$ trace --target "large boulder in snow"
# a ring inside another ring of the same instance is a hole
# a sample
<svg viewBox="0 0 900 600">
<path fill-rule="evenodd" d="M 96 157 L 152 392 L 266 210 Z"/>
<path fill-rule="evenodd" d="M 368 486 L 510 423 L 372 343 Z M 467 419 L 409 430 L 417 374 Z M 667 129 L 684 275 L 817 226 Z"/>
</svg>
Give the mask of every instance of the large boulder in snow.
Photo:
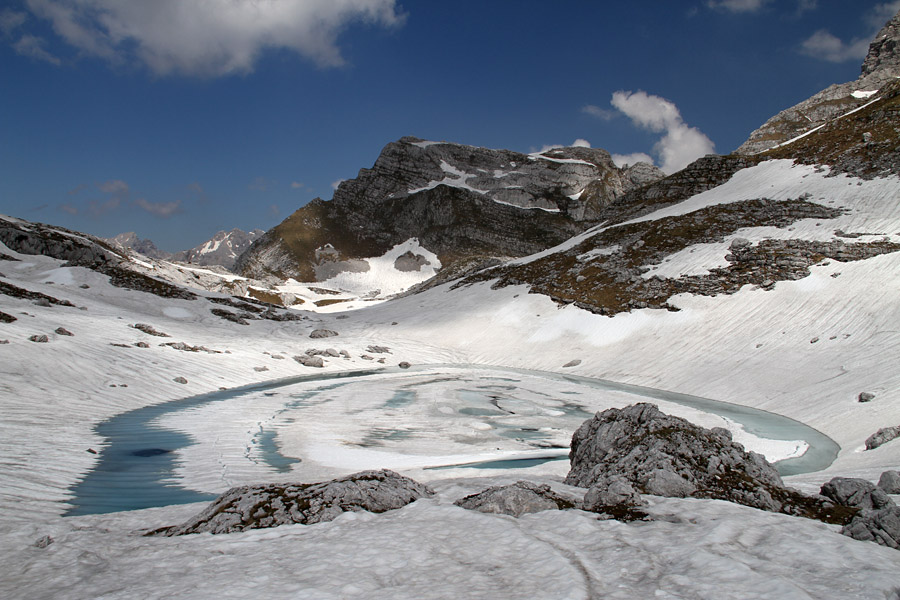
<svg viewBox="0 0 900 600">
<path fill-rule="evenodd" d="M 432 496 L 434 492 L 427 486 L 388 470 L 362 472 L 332 481 L 308 484 L 270 484 L 235 487 L 226 492 L 199 514 L 181 525 L 158 530 L 153 534 L 170 536 L 204 532 L 224 533 L 296 523 L 311 524 L 329 521 L 346 511 L 365 511 L 380 513 L 403 507 L 420 498 Z"/>
<path fill-rule="evenodd" d="M 527 481 L 519 481 L 511 485 L 491 487 L 476 494 L 457 500 L 454 504 L 463 508 L 487 513 L 504 514 L 518 517 L 525 514 L 549 510 L 557 510 L 577 507 L 575 501 L 553 492 L 549 486 L 545 484 L 538 485 Z"/>
<path fill-rule="evenodd" d="M 590 487 L 614 478 L 623 477 L 640 493 L 680 497 L 717 498 L 761 509 L 817 518 L 830 522 L 845 523 L 855 510 L 835 509 L 823 499 L 807 497 L 784 486 L 776 470 L 759 454 L 745 451 L 741 445 L 733 442 L 728 431 L 720 428 L 705 429 L 680 418 L 663 414 L 654 404 L 642 403 L 619 409 L 609 409 L 584 422 L 573 436 L 570 454 L 571 468 L 565 482 L 571 485 Z"/>
<path fill-rule="evenodd" d="M 877 487 L 889 494 L 900 494 L 900 471 L 892 470 L 882 472 Z"/>
<path fill-rule="evenodd" d="M 900 507 L 893 505 L 877 510 L 865 510 L 856 515 L 842 530 L 843 534 L 858 540 L 871 541 L 896 549 L 900 549 Z"/>
</svg>

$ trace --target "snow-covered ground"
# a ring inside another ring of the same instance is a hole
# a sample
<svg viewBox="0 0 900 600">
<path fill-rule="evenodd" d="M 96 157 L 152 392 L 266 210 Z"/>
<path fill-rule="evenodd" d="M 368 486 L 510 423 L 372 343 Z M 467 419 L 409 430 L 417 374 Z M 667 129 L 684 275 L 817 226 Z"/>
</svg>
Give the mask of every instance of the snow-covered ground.
<svg viewBox="0 0 900 600">
<path fill-rule="evenodd" d="M 491 290 L 489 282 L 452 290 L 447 286 L 347 313 L 308 316 L 304 321 L 231 323 L 211 314 L 206 301 L 170 300 L 110 286 L 103 275 L 44 257 L 15 255 L 21 262 L 0 261 L 0 280 L 73 302 L 75 308 L 43 305 L 0 295 L 0 310 L 18 319 L 0 327 L 0 425 L 0 597 L 9 598 L 289 597 L 294 598 L 896 598 L 900 592 L 900 552 L 841 536 L 833 526 L 714 501 L 651 498 L 654 521 L 623 524 L 578 511 L 546 512 L 518 519 L 470 512 L 451 505 L 453 500 L 495 484 L 520 479 L 549 482 L 560 490 L 566 462 L 554 462 L 521 471 L 423 470 L 425 463 L 525 448 L 513 438 L 497 437 L 504 424 L 477 414 L 441 420 L 461 406 L 452 386 L 424 387 L 415 406 L 398 404 L 382 415 L 378 410 L 404 383 L 388 380 L 345 394 L 335 387 L 332 402 L 282 414 L 284 398 L 259 394 L 218 411 L 211 405 L 167 424 L 188 431 L 199 443 L 182 451 L 178 478 L 204 488 L 214 465 L 229 467 L 235 478 L 214 485 L 286 476 L 242 459 L 254 428 L 277 423 L 276 441 L 282 454 L 303 459 L 304 477 L 326 479 L 384 462 L 437 488 L 438 496 L 383 515 L 347 514 L 330 523 L 219 535 L 144 539 L 138 531 L 176 523 L 202 508 L 196 505 L 63 518 L 70 487 L 93 466 L 104 443 L 92 427 L 126 410 L 216 390 L 312 372 L 290 358 L 310 348 L 346 350 L 351 358 L 327 358 L 324 372 L 379 367 L 365 355 L 396 363 L 493 365 L 582 375 L 691 394 L 759 408 L 794 418 L 827 434 L 842 447 L 837 460 L 825 471 L 787 478 L 788 483 L 810 493 L 834 475 L 876 478 L 882 470 L 900 468 L 900 440 L 863 452 L 863 441 L 878 428 L 900 424 L 900 302 L 900 254 L 889 254 L 859 262 L 814 266 L 811 276 L 763 290 L 748 286 L 730 297 L 677 296 L 672 301 L 681 311 L 642 310 L 606 317 L 558 305 L 522 286 Z M 829 239 L 836 229 L 899 238 L 898 179 L 863 181 L 778 162 L 742 171 L 730 183 L 648 218 L 739 199 L 810 197 L 810 201 L 852 210 L 838 219 L 796 223 L 793 231 L 757 228 L 737 234 L 755 241 L 769 235 Z M 555 414 L 565 385 L 531 384 L 533 413 L 522 427 L 545 427 L 550 442 L 566 440 L 572 419 Z M 724 247 L 689 250 L 662 264 L 674 274 L 690 269 L 697 252 L 712 266 Z M 355 447 L 372 429 L 416 427 L 415 435 L 381 439 L 382 447 Z M 181 341 L 221 352 L 184 352 L 158 344 Z M 129 326 L 144 322 L 173 337 L 153 337 Z M 592 410 L 629 400 L 599 393 Z M 309 333 L 320 326 L 339 332 L 337 337 L 310 340 Z M 862 390 L 877 395 L 871 403 L 856 402 Z M 55 541 L 44 549 L 33 544 L 45 534 Z M 49 344 L 27 341 L 34 334 L 48 334 Z M 389 346 L 391 354 L 370 352 L 371 345 Z M 684 414 L 712 425 L 709 415 Z M 307 420 L 293 429 L 287 417 Z M 53 333 L 60 326 L 75 336 Z"/>
</svg>

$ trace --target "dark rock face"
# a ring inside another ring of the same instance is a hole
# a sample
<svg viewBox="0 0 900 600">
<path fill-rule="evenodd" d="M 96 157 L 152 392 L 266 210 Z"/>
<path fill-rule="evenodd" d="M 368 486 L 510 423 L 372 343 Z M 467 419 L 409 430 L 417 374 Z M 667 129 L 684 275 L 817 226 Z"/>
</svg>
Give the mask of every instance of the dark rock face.
<svg viewBox="0 0 900 600">
<path fill-rule="evenodd" d="M 428 487 L 388 470 L 366 471 L 331 481 L 311 484 L 273 484 L 235 487 L 221 496 L 202 512 L 182 525 L 161 529 L 151 534 L 170 536 L 204 532 L 219 534 L 295 523 L 311 524 L 329 521 L 346 511 L 365 511 L 380 513 L 400 508 L 418 499 L 432 496 L 434 492 Z"/>
<path fill-rule="evenodd" d="M 694 425 L 683 419 L 664 414 L 653 404 L 641 403 L 621 409 L 609 409 L 584 422 L 573 436 L 570 454 L 571 469 L 565 480 L 567 484 L 590 488 L 596 485 L 608 488 L 611 480 L 621 478 L 631 484 L 636 492 L 678 497 L 717 498 L 765 510 L 815 518 L 829 522 L 845 523 L 856 510 L 843 508 L 835 508 L 820 498 L 807 497 L 785 487 L 775 469 L 759 454 L 744 451 L 743 447 L 733 442 L 728 431 L 720 428 L 710 430 Z"/>
<path fill-rule="evenodd" d="M 533 155 L 406 137 L 386 145 L 371 169 L 362 169 L 357 178 L 340 183 L 331 202 L 316 199 L 256 241 L 239 259 L 235 270 L 255 278 L 292 276 L 305 281 L 321 280 L 335 270 L 322 267 L 335 262 L 341 270 L 354 267 L 354 260 L 381 255 L 395 245 L 416 237 L 425 248 L 437 254 L 444 268 L 472 258 L 521 256 L 542 250 L 575 235 L 597 220 L 604 206 L 634 188 L 663 176 L 661 172 L 650 165 L 635 165 L 627 169 L 617 168 L 606 151 L 587 148 L 560 148 Z"/>
<path fill-rule="evenodd" d="M 866 450 L 872 450 L 899 437 L 900 437 L 900 426 L 894 426 L 892 427 L 882 428 L 865 440 Z"/>
<path fill-rule="evenodd" d="M 504 514 L 516 517 L 546 510 L 555 510 L 573 508 L 577 507 L 575 501 L 553 492 L 549 486 L 545 484 L 540 485 L 525 481 L 519 481 L 511 485 L 491 487 L 476 494 L 457 500 L 454 504 L 463 508 L 487 513 Z"/>
<path fill-rule="evenodd" d="M 739 154 L 754 154 L 765 151 L 823 124 L 872 100 L 866 95 L 853 96 L 853 92 L 867 92 L 877 90 L 900 75 L 900 52 L 897 45 L 900 40 L 900 13 L 897 14 L 884 27 L 872 41 L 859 78 L 852 82 L 833 85 L 804 101 L 777 114 L 750 135 L 749 139 L 735 151 Z"/>
</svg>

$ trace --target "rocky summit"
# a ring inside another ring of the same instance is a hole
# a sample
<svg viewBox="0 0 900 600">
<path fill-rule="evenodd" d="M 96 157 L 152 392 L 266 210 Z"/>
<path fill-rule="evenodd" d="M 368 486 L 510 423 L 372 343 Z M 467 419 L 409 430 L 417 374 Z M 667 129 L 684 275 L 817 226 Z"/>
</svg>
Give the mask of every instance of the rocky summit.
<svg viewBox="0 0 900 600">
<path fill-rule="evenodd" d="M 871 102 L 880 89 L 900 76 L 900 55 L 898 47 L 900 40 L 900 14 L 893 17 L 880 31 L 871 43 L 859 77 L 854 81 L 832 85 L 806 100 L 775 115 L 753 133 L 735 152 L 741 154 L 752 155 L 771 149 L 796 137 L 814 130 L 833 119 Z"/>
<path fill-rule="evenodd" d="M 316 199 L 268 232 L 238 259 L 237 270 L 256 279 L 293 277 L 305 281 L 321 281 L 341 272 L 368 268 L 359 259 L 380 256 L 397 245 L 415 237 L 423 247 L 436 254 L 444 268 L 460 262 L 482 260 L 489 257 L 518 257 L 545 249 L 586 229 L 599 218 L 604 207 L 633 189 L 660 179 L 664 175 L 656 168 L 643 162 L 619 169 L 605 150 L 580 147 L 560 148 L 528 154 L 405 137 L 386 146 L 371 169 L 362 169 L 357 178 L 340 183 L 331 202 Z"/>
</svg>

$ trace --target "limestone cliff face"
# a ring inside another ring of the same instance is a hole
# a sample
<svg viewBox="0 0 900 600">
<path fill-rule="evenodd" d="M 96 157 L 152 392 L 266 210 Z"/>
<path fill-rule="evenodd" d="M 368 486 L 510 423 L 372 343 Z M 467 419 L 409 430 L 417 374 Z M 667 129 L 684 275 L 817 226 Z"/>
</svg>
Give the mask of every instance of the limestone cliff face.
<svg viewBox="0 0 900 600">
<path fill-rule="evenodd" d="M 860 77 L 855 81 L 833 85 L 806 100 L 777 114 L 758 129 L 735 151 L 739 154 L 750 155 L 763 152 L 816 128 L 833 119 L 865 104 L 870 101 L 872 94 L 900 76 L 900 13 L 897 13 L 881 30 L 872 42 L 863 64 Z"/>
<path fill-rule="evenodd" d="M 332 201 L 314 200 L 264 235 L 238 261 L 237 270 L 254 278 L 291 277 L 307 281 L 322 280 L 322 274 L 355 267 L 355 259 L 378 256 L 398 244 L 415 237 L 446 266 L 475 257 L 501 257 L 520 256 L 543 250 L 581 232 L 597 220 L 604 207 L 639 186 L 664 176 L 652 165 L 640 164 L 619 170 L 605 150 L 576 147 L 555 149 L 529 155 L 514 152 L 406 137 L 386 146 L 371 169 L 361 169 L 357 178 L 340 183 Z M 322 270 L 323 262 L 336 263 Z"/>
</svg>

